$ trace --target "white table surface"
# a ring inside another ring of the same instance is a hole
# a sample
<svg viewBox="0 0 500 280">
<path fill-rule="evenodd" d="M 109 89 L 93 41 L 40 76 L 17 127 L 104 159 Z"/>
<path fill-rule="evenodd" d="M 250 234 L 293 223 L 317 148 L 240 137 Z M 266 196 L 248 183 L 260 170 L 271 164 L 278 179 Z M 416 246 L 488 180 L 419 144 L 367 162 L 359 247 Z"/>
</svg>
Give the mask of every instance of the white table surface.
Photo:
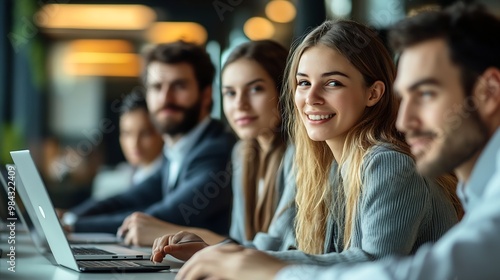
<svg viewBox="0 0 500 280">
<path fill-rule="evenodd" d="M 64 280 L 91 279 L 95 280 L 102 279 L 123 279 L 152 280 L 156 279 L 169 280 L 174 280 L 175 273 L 168 271 L 141 273 L 130 272 L 128 273 L 80 273 L 67 268 L 52 264 L 51 262 L 55 263 L 53 256 L 45 256 L 38 253 L 33 244 L 30 238 L 26 232 L 16 232 L 15 257 L 15 272 L 8 271 L 10 265 L 8 262 L 10 257 L 6 255 L 10 252 L 7 236 L 3 231 L 0 235 L 0 247 L 3 251 L 0 260 L 0 280 L 13 279 L 47 279 Z M 183 264 L 173 258 L 168 258 L 163 262 L 174 268 L 179 268 Z M 142 248 L 147 252 L 151 248 Z"/>
</svg>

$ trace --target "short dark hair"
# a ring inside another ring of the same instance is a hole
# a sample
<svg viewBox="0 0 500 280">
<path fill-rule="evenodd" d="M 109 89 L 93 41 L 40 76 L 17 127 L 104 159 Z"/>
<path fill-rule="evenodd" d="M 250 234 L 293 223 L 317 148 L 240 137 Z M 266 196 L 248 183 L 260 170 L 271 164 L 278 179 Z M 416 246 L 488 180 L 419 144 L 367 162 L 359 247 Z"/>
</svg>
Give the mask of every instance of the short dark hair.
<svg viewBox="0 0 500 280">
<path fill-rule="evenodd" d="M 147 114 L 148 110 L 147 105 L 144 95 L 143 91 L 142 91 L 138 89 L 133 89 L 130 93 L 123 97 L 123 98 L 120 105 L 118 110 L 120 117 L 127 113 L 137 110 L 144 110 Z"/>
<path fill-rule="evenodd" d="M 145 65 L 143 73 L 143 80 L 145 84 L 147 81 L 147 66 L 152 62 L 156 61 L 167 64 L 186 63 L 190 64 L 194 71 L 195 77 L 197 81 L 199 89 L 202 90 L 209 86 L 211 86 L 215 75 L 215 68 L 211 61 L 209 54 L 202 47 L 195 44 L 181 41 L 178 41 L 173 43 L 163 44 L 156 45 L 153 49 L 149 50 L 145 55 Z"/>
<path fill-rule="evenodd" d="M 500 29 L 500 20 L 486 11 L 484 7 L 478 4 L 466 5 L 460 2 L 442 11 L 432 11 L 424 12 L 403 20 L 392 28 L 389 34 L 389 42 L 396 55 L 400 54 L 404 49 L 428 40 L 441 38 L 446 41 L 450 54 L 450 59 L 461 69 L 462 81 L 466 94 L 470 94 L 479 76 L 489 67 L 495 67 L 500 68 L 500 37 L 497 33 Z"/>
</svg>

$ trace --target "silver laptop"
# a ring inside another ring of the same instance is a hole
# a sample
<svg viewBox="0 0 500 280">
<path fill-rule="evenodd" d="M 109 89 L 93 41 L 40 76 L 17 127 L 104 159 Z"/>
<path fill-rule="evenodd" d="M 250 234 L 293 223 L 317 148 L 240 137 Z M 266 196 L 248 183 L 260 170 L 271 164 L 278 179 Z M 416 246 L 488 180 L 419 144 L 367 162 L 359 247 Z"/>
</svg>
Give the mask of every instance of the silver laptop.
<svg viewBox="0 0 500 280">
<path fill-rule="evenodd" d="M 26 207 L 27 212 L 31 219 L 38 222 L 50 248 L 56 259 L 60 264 L 64 263 L 64 259 L 69 257 L 66 255 L 62 258 L 60 263 L 57 259 L 56 251 L 63 252 L 67 249 L 76 260 L 109 260 L 132 259 L 144 259 L 149 260 L 150 254 L 140 251 L 127 248 L 123 246 L 115 245 L 89 244 L 70 245 L 62 228 L 51 201 L 36 167 L 28 150 L 10 152 L 16 167 L 16 176 L 23 183 L 16 186 L 20 194 L 22 200 L 25 205 L 29 205 L 32 207 Z"/>
<path fill-rule="evenodd" d="M 16 174 L 15 165 L 11 164 L 7 164 L 5 169 L 0 168 L 0 182 L 4 189 L 7 199 L 9 192 L 15 194 L 15 204 L 14 211 L 21 224 L 16 224 L 16 230 L 23 229 L 29 234 L 38 252 L 43 255 L 50 258 L 51 252 L 42 228 L 37 218 L 31 219 L 27 210 L 28 208 L 30 213 L 35 213 L 35 211 L 32 207 L 31 203 L 24 203 L 20 198 L 22 197 L 24 201 L 29 201 L 28 196 L 22 183 L 18 176 L 14 176 L 8 177 L 9 169 L 11 174 Z M 67 239 L 70 244 L 80 244 L 84 243 L 95 244 L 117 244 L 119 240 L 116 236 L 106 233 L 75 233 L 66 235 Z M 2 217 L 6 222 L 8 217 Z"/>
<path fill-rule="evenodd" d="M 48 245 L 41 226 L 37 219 L 31 219 L 26 210 L 21 212 L 21 209 L 29 208 L 31 214 L 35 212 L 30 203 L 26 203 L 26 205 L 21 201 L 17 201 L 22 203 L 21 207 L 16 207 L 17 216 L 21 219 L 37 248 L 40 252 L 48 250 Z M 109 233 L 70 233 L 66 235 L 67 239 L 70 244 L 118 244 L 122 241 L 114 235 Z M 17 190 L 20 196 L 27 201 L 29 200 L 21 181 L 18 176 L 14 180 L 13 184 L 17 185 Z M 6 171 L 16 169 L 15 165 L 11 164 L 6 164 Z M 7 193 L 7 186 L 4 187 Z"/>
<path fill-rule="evenodd" d="M 14 211 L 9 211 L 11 216 L 15 213 L 15 219 L 19 218 L 19 220 L 25 228 L 30 235 L 33 242 L 38 252 L 42 254 L 50 253 L 47 242 L 40 225 L 37 219 L 31 221 L 30 217 L 21 209 L 25 209 L 32 206 L 28 203 L 27 203 L 26 207 L 23 202 L 17 198 L 18 192 L 23 192 L 25 188 L 18 188 L 19 182 L 14 176 L 8 177 L 8 171 L 9 169 L 11 174 L 15 174 L 15 165 L 6 165 L 7 171 L 4 176 L 4 170 L 1 170 L 0 182 L 4 189 L 7 196 L 13 193 L 14 200 L 16 204 L 14 207 Z M 23 194 L 18 194 L 22 196 L 26 202 L 28 200 L 27 195 Z M 16 230 L 19 226 L 16 222 Z M 11 178 L 12 180 L 6 179 Z"/>
</svg>

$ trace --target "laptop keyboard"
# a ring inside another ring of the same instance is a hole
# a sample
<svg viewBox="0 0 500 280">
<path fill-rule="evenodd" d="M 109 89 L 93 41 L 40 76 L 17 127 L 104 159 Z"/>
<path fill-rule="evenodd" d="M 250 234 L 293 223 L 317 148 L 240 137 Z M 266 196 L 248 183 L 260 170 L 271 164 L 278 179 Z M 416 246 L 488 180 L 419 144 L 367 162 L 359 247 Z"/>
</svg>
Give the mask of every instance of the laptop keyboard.
<svg viewBox="0 0 500 280">
<path fill-rule="evenodd" d="M 108 268 L 127 267 L 141 267 L 141 265 L 135 263 L 130 261 L 78 261 L 78 265 L 81 267 L 94 268 Z"/>
<path fill-rule="evenodd" d="M 115 255 L 117 254 L 108 251 L 96 248 L 88 247 L 74 247 L 70 248 L 72 249 L 74 255 Z"/>
</svg>

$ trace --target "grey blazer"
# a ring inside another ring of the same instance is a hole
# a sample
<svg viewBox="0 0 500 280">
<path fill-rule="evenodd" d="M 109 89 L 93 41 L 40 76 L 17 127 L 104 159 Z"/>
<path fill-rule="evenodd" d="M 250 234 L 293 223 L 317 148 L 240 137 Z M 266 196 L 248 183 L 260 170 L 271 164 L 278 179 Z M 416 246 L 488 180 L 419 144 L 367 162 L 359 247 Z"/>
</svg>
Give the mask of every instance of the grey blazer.
<svg viewBox="0 0 500 280">
<path fill-rule="evenodd" d="M 390 255 L 406 255 L 414 253 L 420 246 L 428 242 L 435 242 L 450 228 L 458 222 L 453 205 L 445 198 L 444 193 L 439 186 L 419 175 L 416 170 L 414 161 L 411 157 L 396 151 L 385 145 L 373 147 L 365 159 L 363 165 L 363 172 L 362 176 L 363 190 L 353 233 L 351 247 L 347 249 L 343 249 L 343 230 L 337 226 L 337 222 L 332 218 L 328 219 L 327 229 L 324 247 L 324 255 L 309 255 L 297 250 L 287 250 L 296 247 L 296 243 L 293 225 L 295 213 L 294 199 L 295 195 L 294 185 L 287 185 L 282 200 L 282 205 L 277 209 L 283 213 L 275 219 L 267 234 L 258 234 L 248 246 L 264 250 L 281 251 L 269 253 L 283 260 L 297 263 L 327 265 L 338 263 L 368 261 L 381 258 Z M 337 181 L 336 175 L 338 166 L 334 163 L 331 172 L 331 179 Z M 340 173 L 342 177 L 346 177 L 346 168 L 342 168 Z"/>
<path fill-rule="evenodd" d="M 243 181 L 242 167 L 244 159 L 241 156 L 241 142 L 239 142 L 234 146 L 232 155 L 233 173 L 232 183 L 233 195 L 233 203 L 231 221 L 230 234 L 231 238 L 243 244 L 251 241 L 246 238 L 245 209 L 245 200 L 242 181 Z M 284 161 L 283 159 L 276 173 L 276 184 L 275 188 L 276 198 L 276 203 L 275 208 L 276 208 L 282 196 L 285 184 L 285 174 Z M 290 149 L 285 150 L 284 158 L 288 154 Z"/>
</svg>

